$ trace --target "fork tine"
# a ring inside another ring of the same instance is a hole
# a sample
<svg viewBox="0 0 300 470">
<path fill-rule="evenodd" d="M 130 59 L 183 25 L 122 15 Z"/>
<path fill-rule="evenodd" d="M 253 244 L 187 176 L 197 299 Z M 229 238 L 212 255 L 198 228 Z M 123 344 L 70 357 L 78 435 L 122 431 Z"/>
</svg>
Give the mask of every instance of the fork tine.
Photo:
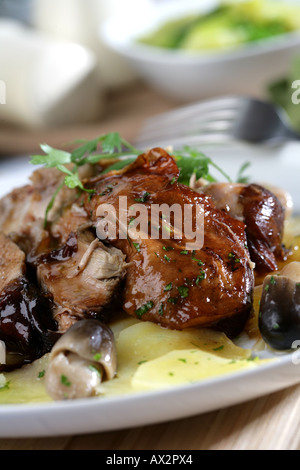
<svg viewBox="0 0 300 470">
<path fill-rule="evenodd" d="M 200 132 L 204 128 L 220 130 L 229 129 L 229 125 L 225 121 L 232 122 L 235 118 L 241 106 L 241 100 L 236 98 L 222 98 L 209 101 L 198 103 L 167 112 L 159 116 L 148 119 L 139 134 L 136 143 L 140 145 L 146 141 L 154 141 L 162 136 L 170 137 L 179 133 L 187 132 Z M 215 122 L 216 124 L 208 125 Z"/>
<path fill-rule="evenodd" d="M 177 137 L 179 136 L 168 137 L 164 136 L 155 140 L 155 146 L 158 146 L 164 148 L 170 147 L 175 149 L 183 147 L 185 145 L 194 146 L 198 146 L 206 144 L 210 144 L 223 143 L 230 142 L 234 140 L 232 135 L 227 132 L 210 132 L 205 131 L 196 135 L 184 136 Z M 148 141 L 144 141 L 142 145 L 144 149 L 149 148 L 153 146 L 153 139 Z"/>
<path fill-rule="evenodd" d="M 241 107 L 241 101 L 236 98 L 222 98 L 214 100 L 205 101 L 190 105 L 179 108 L 178 109 L 169 111 L 158 116 L 155 116 L 147 120 L 144 127 L 148 129 L 156 128 L 165 122 L 171 124 L 172 124 L 178 121 L 184 121 L 188 118 L 190 119 L 197 116 L 202 115 L 209 114 L 215 112 L 225 112 L 237 110 Z"/>
<path fill-rule="evenodd" d="M 147 142 L 155 142 L 161 139 L 171 139 L 175 138 L 180 135 L 182 137 L 189 137 L 196 136 L 202 134 L 206 132 L 220 132 L 227 133 L 231 131 L 233 127 L 232 121 L 228 120 L 221 120 L 217 121 L 211 120 L 213 121 L 194 123 L 193 126 L 186 127 L 188 128 L 175 127 L 171 129 L 160 129 L 155 133 L 150 133 L 146 135 L 141 136 L 138 140 L 139 144 Z"/>
</svg>

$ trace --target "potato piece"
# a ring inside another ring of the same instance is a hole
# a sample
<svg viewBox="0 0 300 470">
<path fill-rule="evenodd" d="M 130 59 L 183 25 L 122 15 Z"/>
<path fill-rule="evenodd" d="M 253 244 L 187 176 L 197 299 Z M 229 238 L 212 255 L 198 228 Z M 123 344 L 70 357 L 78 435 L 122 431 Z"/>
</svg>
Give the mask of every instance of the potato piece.
<svg viewBox="0 0 300 470">
<path fill-rule="evenodd" d="M 256 361 L 238 360 L 232 360 L 215 355 L 201 350 L 194 349 L 192 350 L 174 350 L 158 358 L 142 364 L 138 368 L 132 380 L 132 387 L 136 390 L 152 390 L 175 386 L 176 385 L 193 383 L 205 379 L 237 371 L 256 367 Z"/>
</svg>

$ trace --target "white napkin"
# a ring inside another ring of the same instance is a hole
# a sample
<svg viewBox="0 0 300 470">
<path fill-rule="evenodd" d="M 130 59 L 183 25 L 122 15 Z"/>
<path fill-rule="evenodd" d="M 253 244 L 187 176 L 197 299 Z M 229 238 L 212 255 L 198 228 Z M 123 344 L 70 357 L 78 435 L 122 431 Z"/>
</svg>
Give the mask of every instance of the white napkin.
<svg viewBox="0 0 300 470">
<path fill-rule="evenodd" d="M 0 103 L 0 120 L 33 128 L 37 128 L 87 122 L 92 120 L 100 115 L 103 107 L 102 92 L 96 72 L 96 59 L 93 53 L 79 44 L 69 42 L 29 29 L 16 22 L 8 20 L 0 20 L 0 90 L 1 96 Z"/>
</svg>

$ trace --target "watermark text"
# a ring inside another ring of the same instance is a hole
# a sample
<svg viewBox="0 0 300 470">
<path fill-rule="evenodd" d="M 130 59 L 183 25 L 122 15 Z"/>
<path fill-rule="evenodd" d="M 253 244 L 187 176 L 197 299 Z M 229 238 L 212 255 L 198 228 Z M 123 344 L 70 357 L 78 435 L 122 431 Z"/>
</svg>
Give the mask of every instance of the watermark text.
<svg viewBox="0 0 300 470">
<path fill-rule="evenodd" d="M 292 95 L 292 103 L 296 105 L 299 105 L 300 103 L 300 80 L 295 80 L 292 84 L 292 89 L 296 89 L 295 90 Z"/>
</svg>

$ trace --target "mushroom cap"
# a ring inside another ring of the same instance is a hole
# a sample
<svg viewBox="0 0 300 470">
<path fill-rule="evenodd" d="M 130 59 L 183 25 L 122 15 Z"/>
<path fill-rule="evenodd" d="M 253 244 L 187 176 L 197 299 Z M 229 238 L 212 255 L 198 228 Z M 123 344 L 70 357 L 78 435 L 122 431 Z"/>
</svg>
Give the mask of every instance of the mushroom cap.
<svg viewBox="0 0 300 470">
<path fill-rule="evenodd" d="M 100 364 L 103 368 L 107 379 L 110 380 L 114 377 L 117 365 L 117 356 L 114 336 L 110 328 L 106 325 L 97 320 L 89 319 L 76 322 L 68 329 L 55 344 L 50 354 L 50 361 L 60 353 L 73 353 L 82 358 L 93 363 Z"/>
<path fill-rule="evenodd" d="M 61 337 L 54 346 L 49 357 L 49 365 L 46 372 L 45 380 L 45 384 L 47 391 L 52 398 L 56 400 L 80 398 L 93 396 L 97 394 L 97 388 L 103 379 L 111 380 L 115 375 L 117 367 L 117 357 L 114 336 L 110 328 L 106 325 L 96 320 L 82 320 L 72 325 Z"/>
</svg>

